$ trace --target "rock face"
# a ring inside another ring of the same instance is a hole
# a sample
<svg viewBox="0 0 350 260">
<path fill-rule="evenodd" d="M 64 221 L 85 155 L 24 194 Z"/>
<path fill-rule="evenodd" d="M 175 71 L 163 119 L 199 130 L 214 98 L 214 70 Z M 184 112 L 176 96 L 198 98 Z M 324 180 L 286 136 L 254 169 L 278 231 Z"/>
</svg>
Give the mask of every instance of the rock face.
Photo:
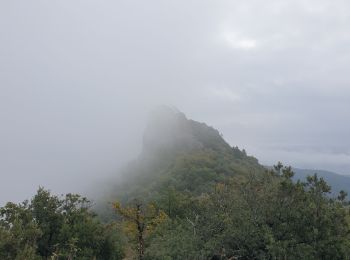
<svg viewBox="0 0 350 260">
<path fill-rule="evenodd" d="M 209 148 L 215 150 L 230 149 L 230 146 L 226 143 L 217 130 L 202 123 L 187 119 L 185 115 L 177 110 L 169 107 L 161 107 L 154 111 L 150 119 L 144 135 L 143 144 L 143 154 L 145 155 L 150 153 L 157 155 L 165 153 L 178 153 L 205 148 Z"/>
<path fill-rule="evenodd" d="M 186 116 L 182 113 L 170 108 L 166 107 L 162 107 L 154 111 L 149 121 L 146 129 L 144 134 L 143 143 L 143 152 L 159 154 L 173 150 L 179 151 L 194 148 L 200 145 L 199 143 L 195 141 L 191 132 Z"/>
</svg>

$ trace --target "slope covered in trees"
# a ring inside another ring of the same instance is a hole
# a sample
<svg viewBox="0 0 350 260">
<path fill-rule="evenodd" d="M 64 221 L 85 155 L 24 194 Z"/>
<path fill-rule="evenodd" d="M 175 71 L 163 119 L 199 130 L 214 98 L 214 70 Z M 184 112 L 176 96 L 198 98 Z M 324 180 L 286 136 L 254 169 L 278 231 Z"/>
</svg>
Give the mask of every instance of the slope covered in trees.
<svg viewBox="0 0 350 260">
<path fill-rule="evenodd" d="M 112 186 L 109 193 L 98 205 L 102 215 L 103 202 L 112 202 L 116 199 L 127 202 L 139 197 L 146 201 L 153 201 L 166 197 L 170 190 L 179 191 L 195 196 L 212 191 L 217 183 L 224 182 L 233 176 L 239 175 L 243 176 L 252 173 L 263 173 L 266 169 L 261 166 L 256 158 L 247 155 L 245 151 L 229 145 L 217 130 L 202 123 L 187 119 L 184 114 L 167 107 L 163 107 L 154 112 L 150 120 L 144 134 L 142 151 L 138 158 L 123 170 L 121 181 Z"/>
<path fill-rule="evenodd" d="M 115 219 L 125 226 L 124 233 L 128 237 L 129 258 L 156 259 L 350 259 L 349 216 L 346 199 L 346 193 L 342 192 L 337 199 L 330 199 L 328 195 L 331 189 L 323 179 L 315 175 L 297 182 L 293 181 L 294 174 L 291 168 L 279 164 L 275 168 L 268 170 L 261 166 L 255 158 L 247 155 L 245 151 L 228 145 L 217 130 L 202 123 L 187 119 L 184 114 L 168 109 L 164 109 L 157 112 L 150 121 L 145 133 L 142 153 L 125 172 L 124 182 L 113 187 L 109 201 L 118 201 L 111 215 L 104 213 L 107 219 Z"/>
<path fill-rule="evenodd" d="M 157 231 L 149 235 L 148 247 L 145 255 L 147 259 L 349 259 L 349 214 L 343 195 L 336 200 L 328 199 L 327 194 L 330 190 L 329 186 L 321 179 L 316 176 L 311 176 L 304 182 L 294 183 L 291 178 L 293 174 L 290 168 L 279 166 L 274 170 L 260 176 L 250 175 L 243 179 L 232 178 L 230 182 L 217 184 L 215 191 L 196 197 L 189 197 L 183 200 L 176 214 L 170 215 L 165 224 L 159 227 Z"/>
<path fill-rule="evenodd" d="M 163 260 L 180 259 L 191 260 L 216 259 L 350 259 L 350 224 L 349 205 L 346 192 L 342 191 L 336 196 L 330 197 L 331 188 L 322 177 L 312 175 L 295 182 L 294 170 L 279 163 L 271 169 L 266 169 L 244 151 L 227 144 L 218 131 L 202 123 L 187 119 L 183 113 L 164 107 L 154 114 L 145 132 L 143 150 L 139 157 L 126 168 L 121 182 L 112 184 L 107 196 L 100 198 L 94 208 L 99 218 L 92 212 L 89 201 L 77 195 L 68 194 L 64 197 L 58 197 L 41 188 L 30 202 L 19 204 L 9 203 L 0 210 L 0 259 L 136 259 Z"/>
</svg>

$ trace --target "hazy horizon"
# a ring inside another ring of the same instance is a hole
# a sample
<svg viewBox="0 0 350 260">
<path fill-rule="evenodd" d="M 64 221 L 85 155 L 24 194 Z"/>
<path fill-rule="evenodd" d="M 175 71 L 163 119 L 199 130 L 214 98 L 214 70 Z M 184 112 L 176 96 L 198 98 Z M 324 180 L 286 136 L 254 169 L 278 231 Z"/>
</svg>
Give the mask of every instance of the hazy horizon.
<svg viewBox="0 0 350 260">
<path fill-rule="evenodd" d="M 35 0 L 31 1 L 4 1 L 0 3 L 0 165 L 0 206 L 6 201 L 19 201 L 31 198 L 40 184 L 56 193 L 83 192 L 102 179 L 112 175 L 125 163 L 137 156 L 142 145 L 142 134 L 149 112 L 158 105 L 175 106 L 189 118 L 205 123 L 219 130 L 230 145 L 244 149 L 265 165 L 271 165 L 279 161 L 297 168 L 321 169 L 350 175 L 350 120 L 350 79 L 347 72 L 350 59 L 350 2 L 337 0 L 331 2 L 326 0 L 246 1 L 115 1 L 107 0 L 51 1 Z"/>
</svg>

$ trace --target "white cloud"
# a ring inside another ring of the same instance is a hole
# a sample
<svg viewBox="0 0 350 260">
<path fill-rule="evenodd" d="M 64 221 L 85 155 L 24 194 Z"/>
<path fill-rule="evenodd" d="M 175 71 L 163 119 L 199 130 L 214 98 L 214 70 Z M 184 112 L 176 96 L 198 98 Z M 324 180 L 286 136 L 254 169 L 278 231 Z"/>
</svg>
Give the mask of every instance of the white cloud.
<svg viewBox="0 0 350 260">
<path fill-rule="evenodd" d="M 241 98 L 241 96 L 237 93 L 232 90 L 232 89 L 225 87 L 212 87 L 207 89 L 207 95 L 212 98 L 213 96 L 216 100 L 217 99 L 225 100 L 231 102 L 236 102 L 240 100 Z"/>
<path fill-rule="evenodd" d="M 256 40 L 251 38 L 240 37 L 234 34 L 235 33 L 226 32 L 224 33 L 223 34 L 223 38 L 226 44 L 228 44 L 231 48 L 236 49 L 247 50 L 251 50 L 257 48 L 257 44 L 258 45 Z"/>
</svg>

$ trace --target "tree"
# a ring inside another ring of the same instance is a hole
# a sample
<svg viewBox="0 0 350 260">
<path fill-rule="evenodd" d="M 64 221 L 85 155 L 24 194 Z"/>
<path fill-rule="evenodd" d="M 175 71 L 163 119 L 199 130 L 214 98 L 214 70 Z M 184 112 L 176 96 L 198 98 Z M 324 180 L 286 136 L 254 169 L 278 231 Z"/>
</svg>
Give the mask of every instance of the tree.
<svg viewBox="0 0 350 260">
<path fill-rule="evenodd" d="M 174 216 L 158 228 L 151 236 L 149 241 L 150 245 L 146 253 L 147 259 L 175 259 L 179 258 L 202 259 L 229 259 L 233 258 L 246 259 L 349 259 L 350 252 L 349 248 L 350 242 L 349 212 L 342 200 L 345 194 L 338 201 L 327 197 L 330 188 L 324 180 L 316 175 L 308 177 L 306 181 L 293 182 L 292 178 L 294 174 L 291 167 L 285 167 L 280 163 L 272 171 L 268 171 L 264 174 L 248 174 L 244 176 L 237 176 L 221 183 L 217 183 L 214 189 L 197 196 L 192 196 L 187 199 L 192 203 L 183 203 L 182 214 Z M 167 203 L 160 204 L 167 210 Z"/>
<path fill-rule="evenodd" d="M 16 204 L 10 202 L 0 209 L 0 259 L 36 259 L 39 257 L 36 253 L 37 247 L 36 241 L 42 234 L 42 233 L 34 219 L 33 219 L 27 202 Z"/>
<path fill-rule="evenodd" d="M 138 257 L 140 260 L 144 259 L 145 247 L 145 236 L 153 231 L 155 227 L 164 221 L 167 217 L 164 211 L 156 209 L 154 205 L 150 204 L 146 206 L 139 201 L 135 200 L 132 206 L 123 207 L 119 202 L 114 203 L 114 208 L 118 214 L 124 218 L 125 222 L 125 229 L 127 234 L 137 241 L 137 245 Z"/>
<path fill-rule="evenodd" d="M 52 195 L 49 191 L 39 187 L 38 191 L 30 203 L 26 202 L 19 204 L 9 203 L 4 207 L 0 208 L 0 259 L 34 260 L 35 259 L 92 259 L 115 260 L 122 259 L 124 255 L 122 242 L 116 225 L 104 225 L 97 219 L 95 214 L 90 209 L 90 203 L 87 199 L 76 194 L 68 194 L 63 198 Z"/>
<path fill-rule="evenodd" d="M 64 217 L 62 213 L 62 202 L 57 196 L 51 195 L 50 191 L 43 189 L 45 188 L 40 187 L 31 202 L 30 207 L 31 212 L 33 217 L 37 223 L 39 228 L 42 232 L 42 236 L 37 240 L 38 250 L 39 254 L 44 257 L 47 258 L 53 254 L 55 250 L 55 246 L 59 243 L 58 237 L 61 229 L 64 222 Z"/>
</svg>

